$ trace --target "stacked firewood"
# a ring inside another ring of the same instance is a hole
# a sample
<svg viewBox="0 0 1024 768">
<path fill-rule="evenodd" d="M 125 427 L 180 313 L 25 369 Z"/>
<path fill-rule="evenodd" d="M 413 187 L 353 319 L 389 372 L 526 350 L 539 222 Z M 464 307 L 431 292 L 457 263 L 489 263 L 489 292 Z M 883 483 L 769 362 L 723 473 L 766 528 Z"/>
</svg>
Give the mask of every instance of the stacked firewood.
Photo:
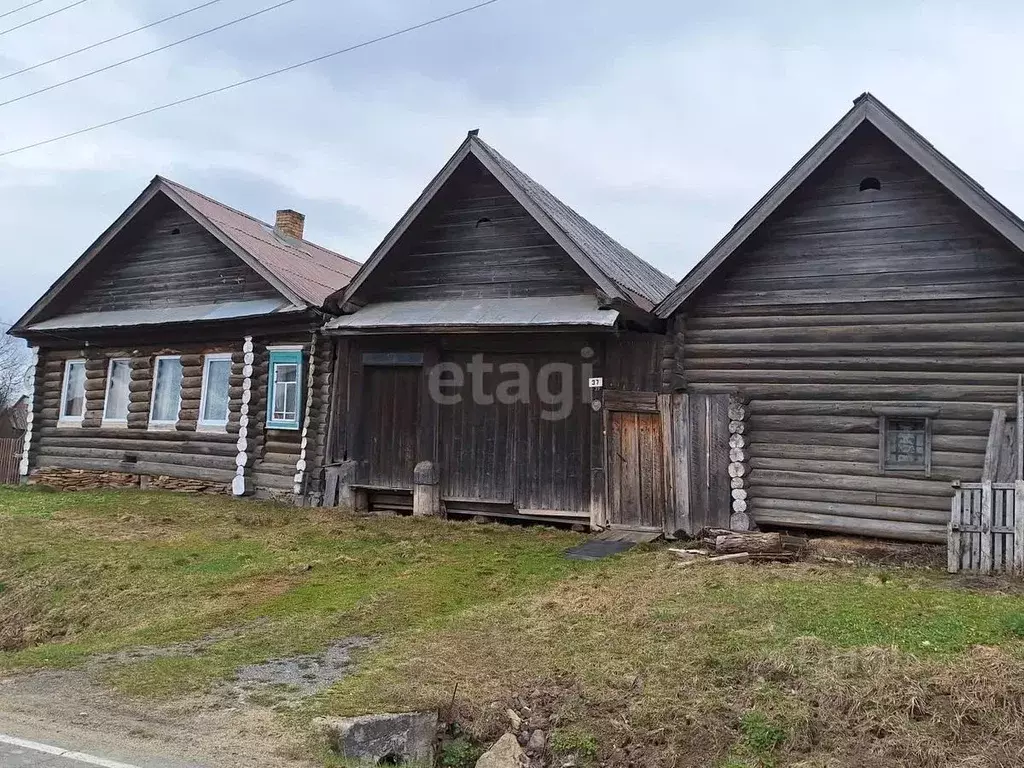
<svg viewBox="0 0 1024 768">
<path fill-rule="evenodd" d="M 698 538 L 702 548 L 672 549 L 668 550 L 686 563 L 709 562 L 745 562 L 753 560 L 791 562 L 800 558 L 806 546 L 806 539 L 776 532 L 763 533 L 751 532 L 740 532 L 714 528 L 705 528 Z"/>
</svg>

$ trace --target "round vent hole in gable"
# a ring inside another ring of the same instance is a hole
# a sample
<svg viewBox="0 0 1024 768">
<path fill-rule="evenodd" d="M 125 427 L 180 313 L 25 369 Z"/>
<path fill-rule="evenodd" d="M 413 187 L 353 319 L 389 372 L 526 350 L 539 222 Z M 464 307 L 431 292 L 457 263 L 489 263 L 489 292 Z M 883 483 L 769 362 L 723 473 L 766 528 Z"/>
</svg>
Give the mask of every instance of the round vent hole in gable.
<svg viewBox="0 0 1024 768">
<path fill-rule="evenodd" d="M 881 190 L 881 183 L 879 179 L 875 177 L 867 177 L 862 179 L 859 185 L 859 190 L 862 192 L 870 190 Z"/>
</svg>

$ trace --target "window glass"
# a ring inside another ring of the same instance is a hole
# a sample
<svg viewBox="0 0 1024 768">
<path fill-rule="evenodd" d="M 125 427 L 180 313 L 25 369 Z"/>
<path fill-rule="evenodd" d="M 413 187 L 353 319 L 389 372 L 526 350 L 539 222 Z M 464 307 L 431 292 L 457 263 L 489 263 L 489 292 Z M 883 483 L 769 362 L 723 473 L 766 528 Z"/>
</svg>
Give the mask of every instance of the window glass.
<svg viewBox="0 0 1024 768">
<path fill-rule="evenodd" d="M 272 429 L 285 429 L 296 430 L 300 428 L 300 416 L 302 395 L 303 353 L 298 349 L 271 349 L 269 361 L 270 387 L 267 410 L 267 426 Z"/>
<path fill-rule="evenodd" d="M 156 359 L 155 378 L 151 415 L 150 419 L 151 423 L 169 423 L 177 421 L 181 397 L 182 367 L 179 357 L 166 357 Z"/>
<path fill-rule="evenodd" d="M 274 366 L 274 394 L 272 416 L 272 421 L 296 421 L 298 417 L 298 366 L 293 363 L 279 363 Z"/>
<path fill-rule="evenodd" d="M 69 360 L 65 367 L 65 377 L 60 418 L 78 420 L 83 419 L 85 407 L 85 360 Z"/>
<path fill-rule="evenodd" d="M 130 361 L 126 359 L 116 359 L 111 361 L 109 366 L 103 420 L 123 421 L 127 419 L 129 399 Z"/>
<path fill-rule="evenodd" d="M 205 372 L 203 386 L 203 406 L 200 421 L 205 424 L 222 425 L 227 423 L 229 404 L 229 381 L 231 370 L 231 360 L 227 357 L 222 358 L 207 358 L 205 364 Z"/>
<path fill-rule="evenodd" d="M 886 418 L 885 465 L 887 469 L 920 469 L 925 467 L 927 450 L 927 419 L 919 417 L 890 416 Z"/>
</svg>

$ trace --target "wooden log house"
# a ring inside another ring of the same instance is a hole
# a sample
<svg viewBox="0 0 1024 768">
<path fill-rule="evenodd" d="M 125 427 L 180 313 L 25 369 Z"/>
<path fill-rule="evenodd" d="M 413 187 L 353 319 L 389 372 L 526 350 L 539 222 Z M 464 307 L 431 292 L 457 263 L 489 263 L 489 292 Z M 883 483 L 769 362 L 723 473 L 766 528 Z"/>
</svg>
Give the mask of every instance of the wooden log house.
<svg viewBox="0 0 1024 768">
<path fill-rule="evenodd" d="M 1003 433 L 992 424 L 994 410 L 1014 415 L 1017 377 L 1024 369 L 1024 224 L 877 99 L 867 94 L 748 212 L 657 308 L 675 342 L 675 393 L 722 401 L 709 415 L 708 429 L 730 437 L 727 447 L 719 441 L 721 478 L 702 478 L 708 486 L 731 486 L 734 507 L 760 524 L 937 542 L 945 541 L 954 481 L 977 482 Z M 721 511 L 730 501 L 724 494 L 716 507 Z"/>
<path fill-rule="evenodd" d="M 301 498 L 322 461 L 330 370 L 327 346 L 317 340 L 326 297 L 347 284 L 358 264 L 303 239 L 304 216 L 291 210 L 279 211 L 274 225 L 266 224 L 162 177 L 156 177 L 140 196 L 19 320 L 10 332 L 29 341 L 35 363 L 22 470 L 28 481 L 65 488 L 136 486 Z"/>
<path fill-rule="evenodd" d="M 653 310 L 675 283 L 585 220 L 472 132 L 343 291 L 333 298 L 340 315 L 325 326 L 336 347 L 331 429 L 327 455 L 326 503 L 354 507 L 604 525 L 675 531 L 679 528 L 670 477 L 673 409 L 669 390 L 673 362 Z"/>
</svg>

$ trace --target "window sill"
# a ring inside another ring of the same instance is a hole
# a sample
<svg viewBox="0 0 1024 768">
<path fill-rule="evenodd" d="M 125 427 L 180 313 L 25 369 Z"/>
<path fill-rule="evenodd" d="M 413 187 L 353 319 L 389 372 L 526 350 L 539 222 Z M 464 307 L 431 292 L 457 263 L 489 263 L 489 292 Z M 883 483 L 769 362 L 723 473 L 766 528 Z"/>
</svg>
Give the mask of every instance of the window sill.
<svg viewBox="0 0 1024 768">
<path fill-rule="evenodd" d="M 127 428 L 128 423 L 126 419 L 105 419 L 101 421 L 100 427 L 104 429 L 110 429 Z"/>
<path fill-rule="evenodd" d="M 197 432 L 215 433 L 227 433 L 227 424 L 226 423 L 208 424 L 198 423 L 196 429 Z"/>
<path fill-rule="evenodd" d="M 57 428 L 81 428 L 83 424 L 83 418 L 59 418 L 57 424 Z"/>
<path fill-rule="evenodd" d="M 147 426 L 148 431 L 171 431 L 175 430 L 177 422 L 171 422 L 151 423 Z"/>
<path fill-rule="evenodd" d="M 267 423 L 266 428 L 269 430 L 298 431 L 301 426 L 297 423 L 290 424 L 272 423 Z"/>
</svg>

